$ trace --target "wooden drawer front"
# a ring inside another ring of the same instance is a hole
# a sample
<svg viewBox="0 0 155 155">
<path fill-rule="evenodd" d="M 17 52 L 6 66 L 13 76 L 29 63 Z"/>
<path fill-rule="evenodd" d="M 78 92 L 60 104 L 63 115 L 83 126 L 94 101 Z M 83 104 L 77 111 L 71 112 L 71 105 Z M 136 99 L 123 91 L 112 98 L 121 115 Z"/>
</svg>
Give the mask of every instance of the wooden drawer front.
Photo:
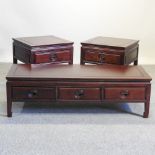
<svg viewBox="0 0 155 155">
<path fill-rule="evenodd" d="M 13 91 L 13 99 L 54 99 L 56 98 L 55 89 L 56 88 L 45 88 L 29 87 L 14 87 L 12 93 Z"/>
<path fill-rule="evenodd" d="M 98 52 L 93 51 L 95 52 L 91 51 L 85 51 L 84 58 L 85 61 L 98 62 L 100 61 L 99 55 Z"/>
<path fill-rule="evenodd" d="M 117 64 L 120 64 L 121 63 L 121 59 L 120 55 L 114 54 L 108 54 L 103 52 L 97 51 L 92 51 L 86 50 L 84 56 L 84 60 L 87 61 L 101 63 Z"/>
<path fill-rule="evenodd" d="M 120 64 L 120 55 L 110 54 L 101 54 L 100 57 L 101 64 L 102 62 L 105 63 L 116 64 Z"/>
<path fill-rule="evenodd" d="M 69 50 L 66 50 L 62 51 L 56 51 L 44 53 L 35 53 L 34 55 L 34 59 L 35 63 L 47 63 L 52 62 L 65 61 L 69 61 L 71 58 L 71 54 Z"/>
<path fill-rule="evenodd" d="M 67 51 L 57 52 L 57 61 L 69 61 L 71 58 L 71 54 L 69 50 L 65 50 Z"/>
<path fill-rule="evenodd" d="M 112 100 L 110 99 L 114 100 L 112 99 L 119 100 L 127 100 L 125 99 L 130 100 L 144 100 L 145 98 L 145 88 L 136 88 L 138 87 L 134 88 L 126 87 L 127 88 L 121 87 L 119 88 L 105 88 L 105 99 L 109 99 Z"/>
<path fill-rule="evenodd" d="M 99 100 L 101 99 L 101 95 L 100 88 L 59 88 L 59 94 L 58 99 L 63 100 Z"/>
</svg>

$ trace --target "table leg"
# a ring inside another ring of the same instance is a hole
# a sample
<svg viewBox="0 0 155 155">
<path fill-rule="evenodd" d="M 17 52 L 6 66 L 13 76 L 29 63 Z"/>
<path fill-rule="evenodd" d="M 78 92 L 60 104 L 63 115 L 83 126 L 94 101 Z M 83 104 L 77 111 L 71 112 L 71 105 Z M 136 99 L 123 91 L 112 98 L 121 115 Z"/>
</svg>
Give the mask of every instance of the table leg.
<svg viewBox="0 0 155 155">
<path fill-rule="evenodd" d="M 70 50 L 70 61 L 67 63 L 70 65 L 74 64 L 73 63 L 73 46 Z"/>
<path fill-rule="evenodd" d="M 11 85 L 7 82 L 6 86 L 7 85 L 6 89 L 7 88 L 6 92 L 7 90 L 7 115 L 8 117 L 12 117 L 12 102 L 11 89 Z"/>
<path fill-rule="evenodd" d="M 145 108 L 143 116 L 144 118 L 148 118 L 149 114 L 149 110 L 150 102 L 148 101 L 144 103 L 144 110 Z"/>
<path fill-rule="evenodd" d="M 13 43 L 13 51 L 12 49 L 13 53 L 13 64 L 17 64 L 17 59 L 15 57 L 15 45 Z"/>
<path fill-rule="evenodd" d="M 149 114 L 150 102 L 150 96 L 151 90 L 151 86 L 149 83 L 146 88 L 146 102 L 144 104 L 144 112 L 143 116 L 144 118 L 148 118 Z"/>
<path fill-rule="evenodd" d="M 68 64 L 71 65 L 73 64 L 73 60 L 71 60 L 71 62 L 70 60 Z"/>
<path fill-rule="evenodd" d="M 12 106 L 12 102 L 8 101 L 7 102 L 7 115 L 8 117 L 12 117 L 12 111 L 11 113 Z"/>
<path fill-rule="evenodd" d="M 134 65 L 138 65 L 138 59 L 134 61 Z"/>
<path fill-rule="evenodd" d="M 15 58 L 13 58 L 13 64 L 17 64 L 17 59 Z"/>
<path fill-rule="evenodd" d="M 85 61 L 84 63 L 83 58 L 81 58 L 80 63 L 80 65 L 85 65 Z"/>
</svg>

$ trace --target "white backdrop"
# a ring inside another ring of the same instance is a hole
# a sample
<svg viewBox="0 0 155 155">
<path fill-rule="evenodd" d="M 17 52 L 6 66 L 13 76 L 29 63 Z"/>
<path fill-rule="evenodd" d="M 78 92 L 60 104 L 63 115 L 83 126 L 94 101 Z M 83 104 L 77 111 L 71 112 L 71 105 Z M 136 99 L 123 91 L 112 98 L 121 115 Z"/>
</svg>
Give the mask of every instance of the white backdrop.
<svg viewBox="0 0 155 155">
<path fill-rule="evenodd" d="M 142 64 L 154 64 L 155 62 L 154 57 L 155 59 L 155 0 L 0 0 L 0 62 L 12 62 L 12 38 L 19 37 L 33 36 L 48 35 L 55 35 L 69 40 L 74 41 L 74 63 L 79 63 L 80 57 L 80 42 L 99 35 L 103 36 L 112 37 L 118 37 L 123 38 L 136 39 L 140 40 L 139 63 Z"/>
</svg>

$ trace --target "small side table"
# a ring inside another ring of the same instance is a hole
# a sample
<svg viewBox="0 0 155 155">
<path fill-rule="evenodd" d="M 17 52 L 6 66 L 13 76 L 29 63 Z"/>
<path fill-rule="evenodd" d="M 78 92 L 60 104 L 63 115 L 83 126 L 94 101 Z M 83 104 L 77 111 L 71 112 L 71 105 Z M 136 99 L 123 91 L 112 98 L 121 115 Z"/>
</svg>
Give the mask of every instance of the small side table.
<svg viewBox="0 0 155 155">
<path fill-rule="evenodd" d="M 99 36 L 83 42 L 80 44 L 82 45 L 81 50 L 81 64 L 89 63 L 100 64 L 106 64 L 104 63 L 110 64 L 123 65 L 127 65 L 133 62 L 135 66 L 136 65 L 138 64 L 138 55 L 139 41 L 137 40 L 123 39 L 119 38 L 103 37 Z"/>
<path fill-rule="evenodd" d="M 16 64 L 17 64 L 17 60 L 19 60 L 22 62 L 29 64 L 51 63 L 66 63 L 73 64 L 73 42 L 59 38 L 55 36 L 40 36 L 38 37 L 32 37 L 14 38 L 13 41 L 13 63 Z"/>
</svg>

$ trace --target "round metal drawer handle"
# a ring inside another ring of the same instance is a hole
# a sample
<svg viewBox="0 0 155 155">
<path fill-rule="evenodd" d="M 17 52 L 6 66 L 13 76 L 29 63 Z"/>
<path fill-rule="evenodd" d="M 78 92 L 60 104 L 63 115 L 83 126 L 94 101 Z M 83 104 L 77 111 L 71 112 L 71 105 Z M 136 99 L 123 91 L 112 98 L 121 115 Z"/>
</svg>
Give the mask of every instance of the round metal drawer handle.
<svg viewBox="0 0 155 155">
<path fill-rule="evenodd" d="M 81 89 L 74 92 L 74 98 L 76 99 L 80 99 L 80 97 L 84 95 L 84 91 L 85 90 Z"/>
<path fill-rule="evenodd" d="M 28 97 L 31 98 L 37 95 L 37 90 L 33 90 L 28 93 Z"/>
<path fill-rule="evenodd" d="M 55 54 L 51 54 L 50 60 L 52 61 L 56 61 L 57 57 L 57 55 Z"/>
<path fill-rule="evenodd" d="M 120 92 L 120 95 L 122 96 L 120 96 L 123 100 L 125 98 L 129 95 L 129 91 L 128 90 L 124 90 Z"/>
<path fill-rule="evenodd" d="M 101 63 L 105 61 L 105 54 L 103 53 L 99 53 L 99 58 Z"/>
</svg>

